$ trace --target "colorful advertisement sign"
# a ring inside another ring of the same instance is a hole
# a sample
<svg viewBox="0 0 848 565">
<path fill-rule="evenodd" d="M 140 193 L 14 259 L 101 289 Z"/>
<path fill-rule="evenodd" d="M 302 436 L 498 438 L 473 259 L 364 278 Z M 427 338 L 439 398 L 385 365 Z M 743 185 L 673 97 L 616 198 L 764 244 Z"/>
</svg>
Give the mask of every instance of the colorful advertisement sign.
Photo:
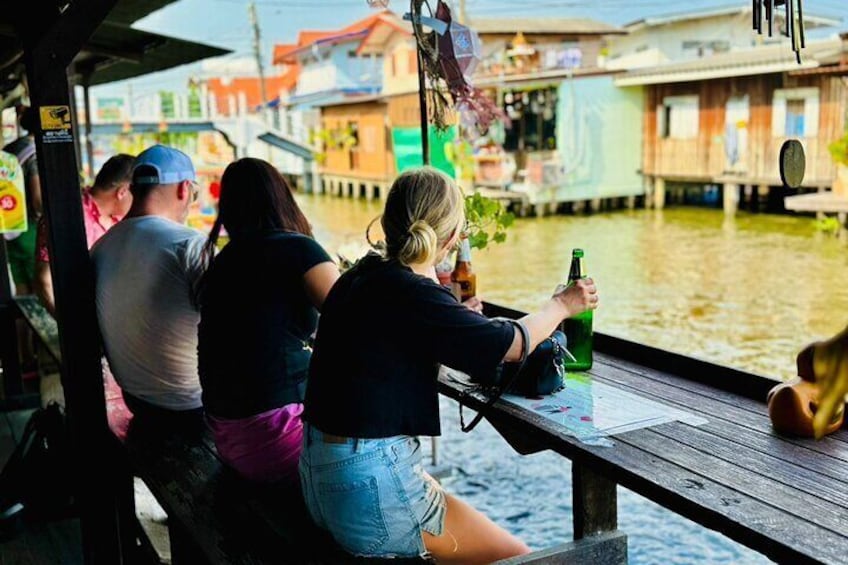
<svg viewBox="0 0 848 565">
<path fill-rule="evenodd" d="M 124 99 L 120 97 L 99 97 L 97 100 L 97 118 L 101 121 L 118 121 L 124 118 Z"/>
<path fill-rule="evenodd" d="M 399 173 L 410 168 L 423 165 L 421 146 L 421 133 L 418 127 L 413 128 L 392 128 L 392 140 L 397 170 Z M 455 176 L 454 166 L 447 157 L 445 150 L 447 144 L 452 144 L 456 136 L 456 127 L 452 126 L 444 132 L 440 132 L 431 126 L 429 130 L 429 140 L 431 165 L 451 176 Z"/>
<path fill-rule="evenodd" d="M 15 155 L 0 151 L 0 233 L 23 232 L 27 230 L 26 200 L 25 195 L 23 172 Z"/>
</svg>

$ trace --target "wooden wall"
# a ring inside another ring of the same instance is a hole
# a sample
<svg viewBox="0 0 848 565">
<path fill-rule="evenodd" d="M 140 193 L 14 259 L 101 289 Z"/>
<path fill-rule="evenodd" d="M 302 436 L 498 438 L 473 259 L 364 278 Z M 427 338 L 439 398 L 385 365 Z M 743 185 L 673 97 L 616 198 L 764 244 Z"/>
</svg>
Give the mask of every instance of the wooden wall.
<svg viewBox="0 0 848 565">
<path fill-rule="evenodd" d="M 839 77 L 816 75 L 794 77 L 783 74 L 749 76 L 706 81 L 647 86 L 643 127 L 643 174 L 671 179 L 710 182 L 725 175 L 727 167 L 724 142 L 725 136 L 725 107 L 730 97 L 748 95 L 750 108 L 746 154 L 742 158 L 746 164 L 743 178 L 752 184 L 780 184 L 778 169 L 779 148 L 786 138 L 772 135 L 772 100 L 775 89 L 819 87 L 819 121 L 818 134 L 814 137 L 803 138 L 807 160 L 805 184 L 811 185 L 822 184 L 829 185 L 835 177 L 835 169 L 826 146 L 841 136 L 845 126 L 846 88 Z M 692 139 L 661 138 L 657 129 L 657 110 L 667 96 L 697 95 L 699 99 L 699 124 L 697 137 Z"/>
<path fill-rule="evenodd" d="M 378 180 L 386 180 L 394 176 L 394 160 L 390 150 L 390 138 L 386 120 L 387 114 L 387 104 L 377 101 L 322 107 L 322 126 L 324 130 L 331 131 L 345 128 L 350 124 L 357 124 L 359 143 L 351 149 L 329 147 L 325 150 L 326 158 L 320 171 L 325 174 L 355 178 Z"/>
</svg>

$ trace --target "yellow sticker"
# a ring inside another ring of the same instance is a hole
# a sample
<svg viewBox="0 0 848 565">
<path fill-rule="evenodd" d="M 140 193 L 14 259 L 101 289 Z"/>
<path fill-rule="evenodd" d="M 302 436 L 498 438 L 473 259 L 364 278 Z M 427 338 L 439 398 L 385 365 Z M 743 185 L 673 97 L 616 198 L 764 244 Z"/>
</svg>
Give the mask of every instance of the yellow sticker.
<svg viewBox="0 0 848 565">
<path fill-rule="evenodd" d="M 40 112 L 40 118 L 42 130 L 46 131 L 55 130 L 62 130 L 71 128 L 71 115 L 69 106 L 42 106 L 39 108 Z"/>
</svg>

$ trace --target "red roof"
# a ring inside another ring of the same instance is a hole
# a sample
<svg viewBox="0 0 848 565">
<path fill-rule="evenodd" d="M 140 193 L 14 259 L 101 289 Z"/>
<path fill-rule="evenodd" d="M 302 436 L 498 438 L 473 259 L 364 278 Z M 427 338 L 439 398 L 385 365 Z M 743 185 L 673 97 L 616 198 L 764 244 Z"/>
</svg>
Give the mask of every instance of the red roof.
<svg viewBox="0 0 848 565">
<path fill-rule="evenodd" d="M 237 77 L 227 80 L 215 77 L 207 80 L 208 92 L 214 96 L 218 112 L 228 116 L 230 112 L 229 99 L 231 95 L 238 99 L 239 95 L 243 93 L 245 97 L 248 110 L 261 105 L 261 91 L 259 77 Z M 277 98 L 281 91 L 291 91 L 296 84 L 300 69 L 297 65 L 292 67 L 279 76 L 265 78 L 266 95 L 269 101 Z"/>
<path fill-rule="evenodd" d="M 275 45 L 273 55 L 273 64 L 298 62 L 295 54 L 319 42 L 338 40 L 344 41 L 349 36 L 365 32 L 387 17 L 397 18 L 390 10 L 384 10 L 356 22 L 342 29 L 330 31 L 308 30 L 299 32 L 297 44 L 283 44 Z"/>
</svg>

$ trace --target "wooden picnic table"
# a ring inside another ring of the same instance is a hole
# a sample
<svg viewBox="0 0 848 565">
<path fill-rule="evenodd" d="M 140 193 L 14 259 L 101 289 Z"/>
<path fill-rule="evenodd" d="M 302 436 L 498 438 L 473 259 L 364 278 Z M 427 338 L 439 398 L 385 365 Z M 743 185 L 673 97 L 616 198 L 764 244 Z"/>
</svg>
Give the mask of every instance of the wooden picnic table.
<svg viewBox="0 0 848 565">
<path fill-rule="evenodd" d="M 848 433 L 845 428 L 821 441 L 780 436 L 772 429 L 765 403 L 765 392 L 776 383 L 768 379 L 596 333 L 594 366 L 589 372 L 591 379 L 707 419 L 706 423 L 695 426 L 676 421 L 611 436 L 613 447 L 587 445 L 569 434 L 566 428 L 534 411 L 501 399 L 487 414 L 487 418 L 521 454 L 550 449 L 572 460 L 575 539 L 598 533 L 617 530 L 615 485 L 621 485 L 687 518 L 722 533 L 780 563 L 848 563 Z M 467 387 L 457 382 L 456 374 L 442 373 L 440 392 L 477 409 L 486 402 L 483 393 L 465 394 Z M 488 313 L 519 315 L 514 311 L 500 310 Z"/>
</svg>

